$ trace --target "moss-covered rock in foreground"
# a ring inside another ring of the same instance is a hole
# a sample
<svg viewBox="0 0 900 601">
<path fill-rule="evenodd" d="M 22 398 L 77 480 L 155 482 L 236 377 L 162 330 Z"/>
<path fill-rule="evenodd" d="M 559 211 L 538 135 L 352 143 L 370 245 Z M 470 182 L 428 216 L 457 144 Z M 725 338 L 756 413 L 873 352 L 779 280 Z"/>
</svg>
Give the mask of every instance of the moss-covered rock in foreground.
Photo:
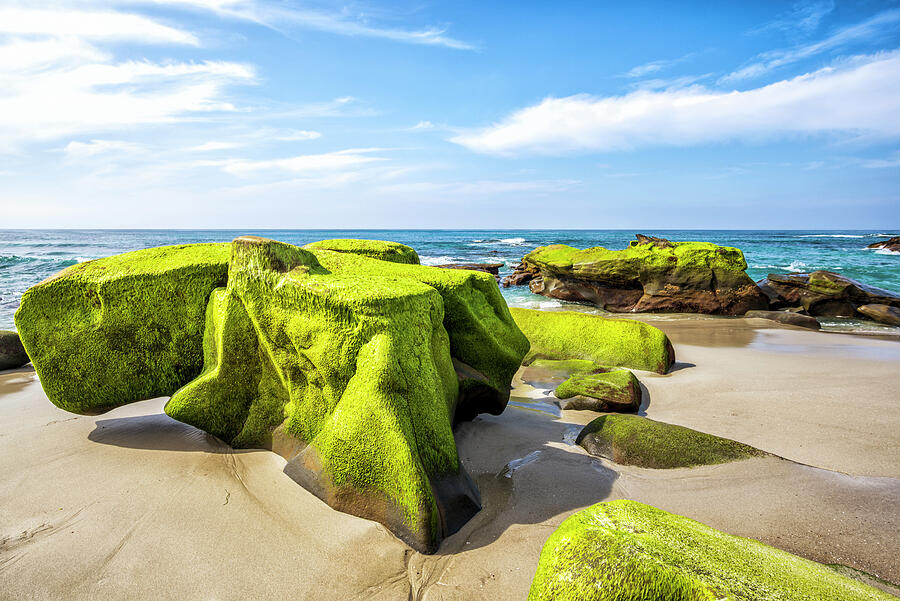
<svg viewBox="0 0 900 601">
<path fill-rule="evenodd" d="M 26 291 L 15 317 L 18 332 L 49 399 L 60 408 L 77 413 L 98 413 L 129 402 L 171 394 L 198 375 L 202 366 L 202 338 L 206 308 L 211 292 L 225 283 L 230 250 L 228 244 L 192 244 L 147 249 L 73 265 Z"/>
<path fill-rule="evenodd" d="M 557 387 L 554 394 L 560 401 L 560 407 L 565 410 L 590 410 L 602 412 L 637 412 L 640 408 L 642 393 L 639 382 L 633 373 L 625 369 L 597 367 L 588 371 L 580 371 L 573 374 Z"/>
<path fill-rule="evenodd" d="M 591 454 L 607 458 L 619 464 L 661 469 L 689 467 L 700 465 L 717 464 L 746 459 L 767 454 L 748 445 L 676 425 L 665 423 L 634 415 L 605 415 L 595 419 L 585 426 L 575 441 Z"/>
<path fill-rule="evenodd" d="M 599 365 L 618 366 L 660 373 L 666 373 L 675 360 L 675 352 L 667 336 L 660 330 L 642 322 L 626 319 L 611 319 L 583 313 L 567 311 L 542 311 L 518 308 L 511 308 L 511 312 L 516 323 L 531 343 L 531 349 L 525 360 L 527 364 L 536 359 L 575 359 L 590 360 Z"/>
<path fill-rule="evenodd" d="M 528 599 L 534 601 L 886 601 L 893 597 L 825 566 L 749 539 L 726 534 L 690 519 L 630 500 L 621 500 L 596 504 L 569 517 L 557 528 L 544 545 Z"/>
<path fill-rule="evenodd" d="M 712 314 L 742 315 L 748 310 L 768 308 L 768 300 L 745 272 L 747 265 L 740 249 L 703 242 L 676 242 L 638 235 L 638 239 L 622 250 L 609 250 L 602 247 L 595 247 L 582 250 L 559 244 L 537 248 L 525 256 L 518 271 L 529 281 L 532 292 L 564 300 L 586 302 L 614 312 L 692 312 Z M 515 277 L 509 281 L 523 281 Z"/>
<path fill-rule="evenodd" d="M 390 262 L 405 264 L 421 264 L 418 255 L 414 249 L 408 246 L 395 242 L 375 240 L 341 239 L 330 239 L 307 244 L 304 248 L 310 250 L 329 250 L 339 252 L 355 254 Z"/>
</svg>

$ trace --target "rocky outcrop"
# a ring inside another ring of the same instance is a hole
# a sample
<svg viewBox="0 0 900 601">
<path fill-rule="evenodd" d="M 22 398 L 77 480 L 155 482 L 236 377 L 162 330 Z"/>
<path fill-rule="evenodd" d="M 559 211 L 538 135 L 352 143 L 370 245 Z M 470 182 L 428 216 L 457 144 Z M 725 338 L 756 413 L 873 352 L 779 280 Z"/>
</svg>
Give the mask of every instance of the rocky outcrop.
<svg viewBox="0 0 900 601">
<path fill-rule="evenodd" d="M 383 253 L 398 258 L 380 242 L 368 253 L 365 241 L 329 241 L 328 248 L 303 248 L 247 235 L 228 245 L 201 245 L 140 251 L 78 265 L 27 291 L 15 319 L 45 389 L 55 405 L 88 414 L 152 396 L 172 395 L 164 410 L 169 416 L 207 431 L 235 447 L 268 447 L 287 458 L 285 473 L 336 509 L 378 521 L 419 551 L 434 552 L 442 538 L 458 530 L 480 508 L 478 490 L 459 462 L 452 430 L 453 422 L 485 412 L 498 414 L 507 406 L 511 379 L 530 345 L 513 321 L 493 278 L 480 272 L 441 269 L 372 257 Z"/>
<path fill-rule="evenodd" d="M 578 359 L 590 361 L 598 365 L 622 367 L 666 373 L 675 361 L 675 351 L 667 336 L 659 329 L 637 320 L 625 319 L 611 319 L 589 314 L 570 311 L 543 311 L 520 308 L 510 308 L 511 313 L 516 323 L 529 340 L 531 347 L 525 359 L 525 365 L 539 359 L 566 360 Z"/>
<path fill-rule="evenodd" d="M 553 532 L 544 545 L 528 597 L 528 601 L 600 601 L 623 600 L 660 601 L 688 600 L 795 601 L 823 600 L 860 601 L 887 601 L 895 597 L 839 573 L 831 567 L 808 560 L 753 540 L 727 534 L 690 519 L 631 500 L 619 500 L 595 504 L 570 516 Z"/>
<path fill-rule="evenodd" d="M 759 287 L 770 300 L 770 304 L 773 309 L 800 307 L 812 316 L 835 317 L 865 317 L 857 308 L 863 305 L 880 304 L 900 308 L 900 294 L 864 284 L 836 273 L 825 271 L 817 271 L 807 274 L 769 274 L 767 278 L 758 283 Z"/>
<path fill-rule="evenodd" d="M 880 323 L 888 325 L 900 327 L 900 308 L 883 304 L 869 304 L 857 306 L 857 311 L 866 317 Z"/>
<path fill-rule="evenodd" d="M 536 265 L 532 265 L 522 261 L 515 268 L 512 274 L 506 276 L 501 280 L 501 284 L 505 287 L 524 285 L 529 283 L 536 278 L 540 278 L 540 270 Z"/>
<path fill-rule="evenodd" d="M 30 360 L 21 342 L 18 334 L 14 331 L 0 330 L 0 370 L 14 369 L 26 365 Z"/>
<path fill-rule="evenodd" d="M 883 241 L 876 242 L 868 245 L 867 248 L 874 249 L 881 249 L 900 254 L 900 236 L 896 236 Z"/>
<path fill-rule="evenodd" d="M 815 330 L 818 330 L 822 327 L 816 318 L 796 312 L 786 311 L 762 311 L 754 310 L 746 312 L 745 317 L 750 318 L 764 319 L 781 323 L 787 325 Z"/>
<path fill-rule="evenodd" d="M 564 245 L 539 247 L 524 257 L 522 264 L 506 281 L 511 285 L 528 281 L 532 292 L 563 300 L 589 303 L 613 312 L 684 312 L 732 315 L 743 315 L 747 310 L 768 309 L 768 301 L 745 272 L 747 265 L 739 249 L 702 242 L 677 242 L 640 235 L 627 249 L 616 251 L 598 247 L 581 250 Z"/>
<path fill-rule="evenodd" d="M 575 441 L 589 453 L 609 459 L 618 464 L 658 469 L 680 468 L 723 463 L 764 455 L 764 452 L 744 444 L 681 426 L 660 422 L 644 417 L 629 415 L 606 415 L 595 419 L 583 428 Z"/>
<path fill-rule="evenodd" d="M 451 269 L 470 270 L 488 273 L 494 276 L 495 280 L 500 281 L 499 273 L 499 269 L 505 265 L 502 263 L 452 263 L 450 264 L 446 264 L 436 265 L 435 267 L 446 269 Z"/>
<path fill-rule="evenodd" d="M 417 253 L 413 248 L 396 242 L 377 240 L 343 239 L 329 239 L 308 244 L 302 248 L 310 250 L 328 250 L 336 252 L 355 254 L 389 262 L 419 265 L 420 261 Z"/>
</svg>

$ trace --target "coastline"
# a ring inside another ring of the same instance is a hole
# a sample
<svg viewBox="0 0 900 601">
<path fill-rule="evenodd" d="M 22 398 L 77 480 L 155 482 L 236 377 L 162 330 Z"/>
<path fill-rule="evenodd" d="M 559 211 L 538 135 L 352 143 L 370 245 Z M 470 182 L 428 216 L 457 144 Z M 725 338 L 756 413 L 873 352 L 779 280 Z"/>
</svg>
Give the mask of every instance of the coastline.
<svg viewBox="0 0 900 601">
<path fill-rule="evenodd" d="M 456 429 L 460 457 L 482 492 L 483 510 L 430 557 L 413 552 L 378 524 L 334 511 L 283 475 L 284 460 L 269 451 L 234 451 L 213 437 L 161 414 L 164 398 L 135 403 L 99 416 L 73 416 L 49 404 L 31 370 L 0 373 L 0 502 L 7 516 L 0 532 L 0 587 L 12 600 L 63 596 L 74 599 L 131 597 L 228 599 L 276 595 L 305 599 L 363 597 L 377 599 L 525 598 L 542 544 L 563 518 L 602 499 L 633 498 L 698 520 L 723 531 L 756 539 L 822 563 L 840 563 L 899 583 L 896 500 L 900 494 L 900 406 L 890 392 L 900 386 L 900 344 L 864 336 L 812 332 L 740 318 L 689 319 L 668 316 L 646 320 L 670 334 L 679 362 L 668 376 L 638 373 L 647 393 L 643 410 L 652 419 L 683 425 L 750 444 L 778 456 L 689 469 L 651 470 L 618 465 L 590 456 L 570 442 L 579 427 L 597 415 L 588 411 L 554 411 L 544 391 L 518 382 L 509 407 L 501 416 L 482 416 Z"/>
</svg>

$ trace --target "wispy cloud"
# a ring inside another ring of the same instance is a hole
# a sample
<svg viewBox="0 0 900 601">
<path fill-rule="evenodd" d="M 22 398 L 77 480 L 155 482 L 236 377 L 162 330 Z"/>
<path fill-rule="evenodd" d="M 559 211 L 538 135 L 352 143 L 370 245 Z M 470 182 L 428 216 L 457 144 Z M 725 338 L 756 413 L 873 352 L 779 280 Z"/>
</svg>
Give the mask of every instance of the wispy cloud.
<svg viewBox="0 0 900 601">
<path fill-rule="evenodd" d="M 286 34 L 294 27 L 323 31 L 345 36 L 378 38 L 411 44 L 440 46 L 463 50 L 475 50 L 474 45 L 449 36 L 444 27 L 429 27 L 421 29 L 407 29 L 377 26 L 369 23 L 364 15 L 354 15 L 346 9 L 342 12 L 332 12 L 295 7 L 258 0 L 118 0 L 124 4 L 144 4 L 153 3 L 213 12 L 219 16 L 253 22 Z"/>
<path fill-rule="evenodd" d="M 627 72 L 623 74 L 623 77 L 630 78 L 641 78 L 646 76 L 663 70 L 675 65 L 689 60 L 697 54 L 692 52 L 677 58 L 671 59 L 662 59 L 642 64 L 634 67 Z"/>
<path fill-rule="evenodd" d="M 579 95 L 561 98 L 549 98 L 534 106 L 517 111 L 498 124 L 453 137 L 452 141 L 478 152 L 501 155 L 534 154 L 545 155 L 581 151 L 609 151 L 648 146 L 684 146 L 740 139 L 752 141 L 799 134 L 817 134 L 843 132 L 853 135 L 864 133 L 884 138 L 900 138 L 900 51 L 863 57 L 801 76 L 747 91 L 724 93 L 697 86 L 679 90 L 639 91 L 622 96 L 602 97 Z"/>
<path fill-rule="evenodd" d="M 220 161 L 205 161 L 197 163 L 198 166 L 207 166 L 218 167 L 226 172 L 237 175 L 247 175 L 263 171 L 277 171 L 297 173 L 307 172 L 312 173 L 341 170 L 369 163 L 379 162 L 389 160 L 383 157 L 373 156 L 370 154 L 384 150 L 377 148 L 353 148 L 328 153 L 304 155 L 282 158 L 257 160 L 247 159 L 228 159 Z"/>
<path fill-rule="evenodd" d="M 824 18 L 834 10 L 835 4 L 833 0 L 803 0 L 792 5 L 790 9 L 780 15 L 774 20 L 750 31 L 751 35 L 774 30 L 792 33 L 810 34 L 817 29 Z"/>
<path fill-rule="evenodd" d="M 522 193 L 527 192 L 541 194 L 548 194 L 567 191 L 580 184 L 579 180 L 563 179 L 542 179 L 540 180 L 486 180 L 467 182 L 406 182 L 382 185 L 377 189 L 381 192 L 386 192 L 404 194 L 427 194 L 431 196 L 438 195 L 445 197 L 466 198 L 474 196 L 490 196 L 499 194 Z"/>
<path fill-rule="evenodd" d="M 841 28 L 820 41 L 798 45 L 788 49 L 770 51 L 758 55 L 755 61 L 719 79 L 719 84 L 724 85 L 764 75 L 775 69 L 830 51 L 842 48 L 858 42 L 870 43 L 879 39 L 886 33 L 897 29 L 900 24 L 900 7 L 884 11 L 862 22 Z"/>
<path fill-rule="evenodd" d="M 110 11 L 82 10 L 61 10 L 57 8 L 34 8 L 0 7 L 0 32 L 11 34 L 36 34 L 60 37 L 72 36 L 84 39 L 119 40 L 138 41 L 142 43 L 153 43 L 199 45 L 199 41 L 192 33 L 163 24 L 158 21 L 141 15 Z"/>
<path fill-rule="evenodd" d="M 63 150 L 67 159 L 82 159 L 115 153 L 116 155 L 141 153 L 145 150 L 143 146 L 139 144 L 131 142 L 116 140 L 109 140 L 95 139 L 85 142 L 73 141 L 67 144 Z"/>
<path fill-rule="evenodd" d="M 869 159 L 863 160 L 859 163 L 862 167 L 871 169 L 894 168 L 900 167 L 900 152 L 894 152 L 888 159 Z"/>
</svg>

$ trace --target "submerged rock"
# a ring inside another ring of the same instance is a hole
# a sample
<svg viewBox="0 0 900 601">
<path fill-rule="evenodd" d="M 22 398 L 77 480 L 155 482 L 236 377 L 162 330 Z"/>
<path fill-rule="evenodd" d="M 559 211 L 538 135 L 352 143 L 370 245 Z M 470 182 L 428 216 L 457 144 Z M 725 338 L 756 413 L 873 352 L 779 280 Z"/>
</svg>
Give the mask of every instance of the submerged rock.
<svg viewBox="0 0 900 601">
<path fill-rule="evenodd" d="M 866 285 L 836 273 L 825 271 L 815 271 L 807 274 L 769 274 L 767 278 L 759 282 L 760 289 L 769 297 L 772 309 L 778 309 L 801 306 L 809 315 L 831 317 L 861 317 L 857 309 L 860 305 L 877 304 L 900 307 L 900 295 L 890 291 Z"/>
<path fill-rule="evenodd" d="M 900 326 L 900 308 L 882 304 L 868 304 L 857 307 L 859 313 L 877 322 L 894 326 Z"/>
<path fill-rule="evenodd" d="M 0 330 L 0 370 L 14 369 L 26 365 L 30 360 L 16 331 Z"/>
<path fill-rule="evenodd" d="M 128 402 L 170 395 L 199 374 L 203 364 L 202 343 L 204 317 L 211 292 L 226 281 L 230 248 L 229 244 L 192 244 L 147 249 L 73 265 L 27 290 L 15 315 L 16 327 L 48 397 L 59 408 L 76 413 L 98 413 Z"/>
<path fill-rule="evenodd" d="M 597 418 L 584 427 L 575 442 L 591 454 L 607 458 L 619 464 L 659 469 L 666 469 L 725 463 L 767 454 L 748 445 L 676 425 L 660 422 L 644 417 L 629 415 L 605 415 Z"/>
<path fill-rule="evenodd" d="M 896 236 L 883 241 L 876 242 L 868 245 L 867 248 L 874 249 L 883 249 L 895 253 L 900 253 L 900 236 Z"/>
<path fill-rule="evenodd" d="M 560 407 L 565 410 L 591 410 L 601 412 L 611 411 L 616 412 L 637 412 L 641 406 L 642 394 L 640 384 L 634 374 L 626 369 L 598 367 L 589 371 L 580 371 L 572 375 L 556 388 L 555 395 L 560 401 Z"/>
<path fill-rule="evenodd" d="M 387 243 L 358 241 L 328 241 L 328 249 L 310 245 L 304 248 L 246 235 L 227 245 L 193 245 L 174 251 L 155 249 L 113 257 L 61 274 L 25 294 L 16 323 L 38 350 L 49 331 L 69 355 L 45 352 L 34 357 L 42 384 L 55 404 L 72 411 L 95 412 L 151 396 L 171 394 L 165 413 L 213 434 L 235 447 L 267 447 L 287 457 L 285 473 L 336 509 L 381 522 L 396 535 L 420 551 L 434 552 L 442 538 L 458 530 L 480 507 L 478 490 L 459 462 L 452 430 L 453 422 L 485 412 L 500 414 L 508 402 L 511 379 L 528 349 L 528 341 L 514 323 L 492 277 L 482 273 L 426 267 L 409 262 L 410 254 Z M 172 349 L 157 331 L 176 331 L 180 349 Z M 80 349 L 67 336 L 94 336 Z M 86 291 L 99 293 L 97 310 Z M 399 257 L 405 260 L 388 262 L 371 256 Z M 77 387 L 71 384 L 73 370 L 79 377 Z M 71 301 L 86 295 L 82 306 Z"/>
<path fill-rule="evenodd" d="M 748 311 L 745 315 L 746 318 L 753 318 L 764 319 L 781 323 L 788 325 L 810 329 L 819 330 L 821 327 L 820 323 L 813 317 L 796 312 L 787 310 L 783 311 L 755 311 Z"/>
<path fill-rule="evenodd" d="M 536 293 L 563 300 L 589 303 L 613 312 L 690 312 L 710 314 L 742 315 L 748 310 L 768 308 L 768 301 L 745 272 L 747 265 L 741 250 L 703 242 L 677 242 L 639 235 L 627 249 L 617 251 L 596 247 L 581 250 L 560 244 L 537 248 L 523 258 L 523 268 L 513 274 L 540 274 L 530 278 L 530 289 Z M 525 280 L 524 275 L 509 282 Z"/>
<path fill-rule="evenodd" d="M 570 516 L 553 532 L 544 545 L 528 597 L 529 601 L 698 601 L 702 600 L 785 601 L 839 600 L 844 601 L 886 601 L 894 597 L 841 574 L 837 570 L 750 539 L 727 534 L 690 519 L 631 500 L 618 500 L 596 504 Z"/>
<path fill-rule="evenodd" d="M 526 365 L 537 359 L 575 359 L 588 360 L 600 365 L 614 366 L 666 373 L 675 360 L 675 352 L 668 338 L 661 330 L 639 321 L 628 319 L 611 319 L 589 314 L 570 311 L 541 311 L 512 307 L 511 312 L 516 323 L 531 343 L 531 349 L 525 360 Z"/>
</svg>

